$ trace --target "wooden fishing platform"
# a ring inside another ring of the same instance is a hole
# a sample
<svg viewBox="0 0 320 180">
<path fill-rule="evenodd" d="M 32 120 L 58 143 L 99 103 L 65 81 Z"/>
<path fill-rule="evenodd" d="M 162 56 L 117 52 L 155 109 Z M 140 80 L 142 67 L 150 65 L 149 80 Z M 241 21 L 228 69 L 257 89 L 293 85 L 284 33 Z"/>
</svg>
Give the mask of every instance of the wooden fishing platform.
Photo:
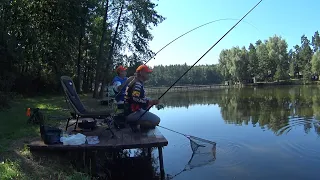
<svg viewBox="0 0 320 180">
<path fill-rule="evenodd" d="M 98 150 L 113 150 L 117 149 L 119 150 L 128 149 L 147 148 L 151 154 L 151 148 L 158 148 L 161 179 L 165 178 L 164 177 L 164 171 L 162 149 L 163 147 L 168 145 L 168 141 L 160 132 L 157 128 L 149 130 L 145 132 L 138 132 L 134 133 L 130 128 L 126 128 L 118 130 L 113 129 L 116 136 L 112 138 L 111 132 L 102 126 L 98 126 L 97 128 L 91 131 L 84 131 L 78 132 L 87 136 L 98 136 L 100 142 L 97 144 L 93 144 L 71 145 L 65 145 L 61 144 L 47 145 L 39 138 L 39 140 L 31 142 L 28 146 L 29 146 L 30 150 L 70 150 L 68 151 L 75 150 L 84 150 L 88 152 L 95 152 Z M 66 132 L 71 132 L 74 127 L 70 127 Z M 95 162 L 95 158 L 94 156 L 92 162 Z M 76 131 L 71 134 L 77 133 Z"/>
</svg>

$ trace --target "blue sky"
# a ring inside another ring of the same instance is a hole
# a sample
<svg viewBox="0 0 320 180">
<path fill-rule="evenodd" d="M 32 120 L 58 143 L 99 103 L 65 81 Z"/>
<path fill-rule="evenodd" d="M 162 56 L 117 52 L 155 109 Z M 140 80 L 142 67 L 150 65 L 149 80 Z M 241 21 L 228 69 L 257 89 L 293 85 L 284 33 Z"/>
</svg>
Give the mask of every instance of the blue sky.
<svg viewBox="0 0 320 180">
<path fill-rule="evenodd" d="M 302 34 L 306 34 L 310 41 L 315 31 L 320 30 L 320 24 L 316 21 L 320 18 L 320 14 L 317 11 L 317 7 L 320 7 L 320 0 L 263 0 L 258 7 L 254 10 L 241 22 L 204 57 L 198 64 L 217 64 L 219 55 L 222 49 L 229 48 L 236 46 L 245 46 L 248 48 L 249 43 L 254 43 L 259 39 L 264 40 L 275 34 L 282 36 L 288 42 L 288 49 L 292 48 L 295 44 L 300 44 L 300 38 Z M 150 44 L 150 48 L 155 52 L 174 39 L 184 33 L 200 25 L 214 20 L 228 18 L 239 19 L 256 4 L 260 0 L 163 0 L 159 0 L 156 10 L 167 19 L 160 24 L 151 31 L 154 37 Z M 147 64 L 151 66 L 157 65 L 180 64 L 186 63 L 191 65 L 196 61 L 222 36 L 238 21 L 236 20 L 228 20 L 213 23 L 196 30 L 190 33 L 171 44 L 163 50 L 152 60 Z"/>
</svg>

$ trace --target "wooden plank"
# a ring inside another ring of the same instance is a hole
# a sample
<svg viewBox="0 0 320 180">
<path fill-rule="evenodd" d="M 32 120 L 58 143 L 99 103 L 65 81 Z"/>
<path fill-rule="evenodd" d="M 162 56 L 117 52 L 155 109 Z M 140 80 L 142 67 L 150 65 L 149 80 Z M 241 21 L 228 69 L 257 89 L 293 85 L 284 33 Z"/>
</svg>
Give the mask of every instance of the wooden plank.
<svg viewBox="0 0 320 180">
<path fill-rule="evenodd" d="M 156 138 L 158 143 L 161 144 L 166 144 L 167 146 L 168 142 L 166 138 L 165 138 L 159 130 L 157 127 L 154 132 Z"/>
<path fill-rule="evenodd" d="M 164 137 L 160 132 L 158 129 L 159 128 L 154 128 L 156 129 L 153 129 L 148 132 L 149 133 L 148 137 L 149 135 L 149 141 L 152 145 L 157 146 L 159 144 L 168 144 L 167 140 Z"/>
<path fill-rule="evenodd" d="M 161 132 L 160 132 L 158 128 L 155 128 L 153 132 L 154 132 L 154 136 L 157 138 L 164 138 L 164 137 Z"/>
<path fill-rule="evenodd" d="M 155 136 L 154 135 L 152 131 L 152 130 L 147 131 L 149 132 L 145 132 L 141 133 L 141 143 L 144 144 L 150 144 L 150 146 L 153 142 L 151 138 Z"/>
<path fill-rule="evenodd" d="M 114 130 L 116 138 L 111 138 L 111 132 L 104 127 L 99 127 L 95 130 L 90 132 L 83 132 L 81 133 L 87 136 L 98 136 L 100 142 L 97 144 L 70 145 L 56 144 L 52 145 L 48 145 L 44 144 L 44 142 L 40 140 L 32 142 L 28 145 L 31 149 L 89 149 L 93 150 L 98 149 L 114 149 L 112 148 L 124 149 L 145 148 L 166 146 L 169 143 L 166 139 L 157 128 L 149 131 L 145 133 L 139 133 L 141 132 L 133 133 L 130 128 L 121 129 L 120 131 Z"/>
<path fill-rule="evenodd" d="M 122 145 L 125 146 L 130 146 L 132 143 L 132 136 L 130 132 L 131 131 L 128 127 L 127 129 L 122 129 L 121 132 L 122 130 L 123 140 L 122 144 L 123 143 Z"/>
<path fill-rule="evenodd" d="M 122 139 L 122 135 L 120 134 L 118 133 L 120 132 L 114 131 L 115 135 L 115 136 L 116 137 L 112 138 L 112 134 L 109 129 L 104 128 L 105 132 L 104 133 L 103 131 L 99 137 L 100 143 L 98 144 L 91 145 L 92 148 L 105 148 L 103 147 L 108 148 L 115 148 L 119 142 L 120 141 L 122 141 L 118 139 Z"/>
<path fill-rule="evenodd" d="M 142 144 L 140 138 L 141 140 L 141 133 L 139 132 L 135 133 L 131 133 L 131 145 L 135 147 L 140 147 L 144 144 Z"/>
</svg>

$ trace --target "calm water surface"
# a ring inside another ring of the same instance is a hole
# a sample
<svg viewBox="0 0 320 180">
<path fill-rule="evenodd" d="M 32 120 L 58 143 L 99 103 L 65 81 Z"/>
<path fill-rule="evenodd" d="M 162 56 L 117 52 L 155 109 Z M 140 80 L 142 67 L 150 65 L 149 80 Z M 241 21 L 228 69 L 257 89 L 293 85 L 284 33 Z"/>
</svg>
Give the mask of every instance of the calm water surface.
<svg viewBox="0 0 320 180">
<path fill-rule="evenodd" d="M 169 93 L 163 97 L 161 102 L 165 105 L 164 109 L 158 110 L 154 108 L 150 110 L 162 118 L 161 125 L 174 130 L 213 141 L 217 143 L 216 152 L 216 160 L 208 164 L 184 172 L 173 178 L 177 180 L 198 178 L 202 180 L 217 179 L 221 180 L 228 179 L 264 180 L 275 179 L 320 179 L 318 171 L 320 167 L 320 130 L 319 126 L 320 112 L 320 87 L 310 86 L 287 86 L 283 87 L 224 89 L 198 92 L 178 93 Z M 159 128 L 162 133 L 169 141 L 169 145 L 164 148 L 164 162 L 166 174 L 173 176 L 183 170 L 192 155 L 189 140 L 181 135 Z"/>
</svg>

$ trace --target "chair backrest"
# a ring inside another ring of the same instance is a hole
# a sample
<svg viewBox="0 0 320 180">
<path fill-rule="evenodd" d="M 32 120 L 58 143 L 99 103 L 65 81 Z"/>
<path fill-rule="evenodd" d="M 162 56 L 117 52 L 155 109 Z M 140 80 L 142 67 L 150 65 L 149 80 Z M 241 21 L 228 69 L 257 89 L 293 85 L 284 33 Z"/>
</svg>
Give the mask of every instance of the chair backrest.
<svg viewBox="0 0 320 180">
<path fill-rule="evenodd" d="M 71 78 L 67 76 L 61 76 L 61 78 L 60 78 L 63 89 L 65 93 L 66 99 L 68 104 L 70 104 L 72 108 L 75 112 L 77 114 L 85 113 L 86 111 L 86 110 L 79 97 L 77 93 L 73 82 Z"/>
</svg>

